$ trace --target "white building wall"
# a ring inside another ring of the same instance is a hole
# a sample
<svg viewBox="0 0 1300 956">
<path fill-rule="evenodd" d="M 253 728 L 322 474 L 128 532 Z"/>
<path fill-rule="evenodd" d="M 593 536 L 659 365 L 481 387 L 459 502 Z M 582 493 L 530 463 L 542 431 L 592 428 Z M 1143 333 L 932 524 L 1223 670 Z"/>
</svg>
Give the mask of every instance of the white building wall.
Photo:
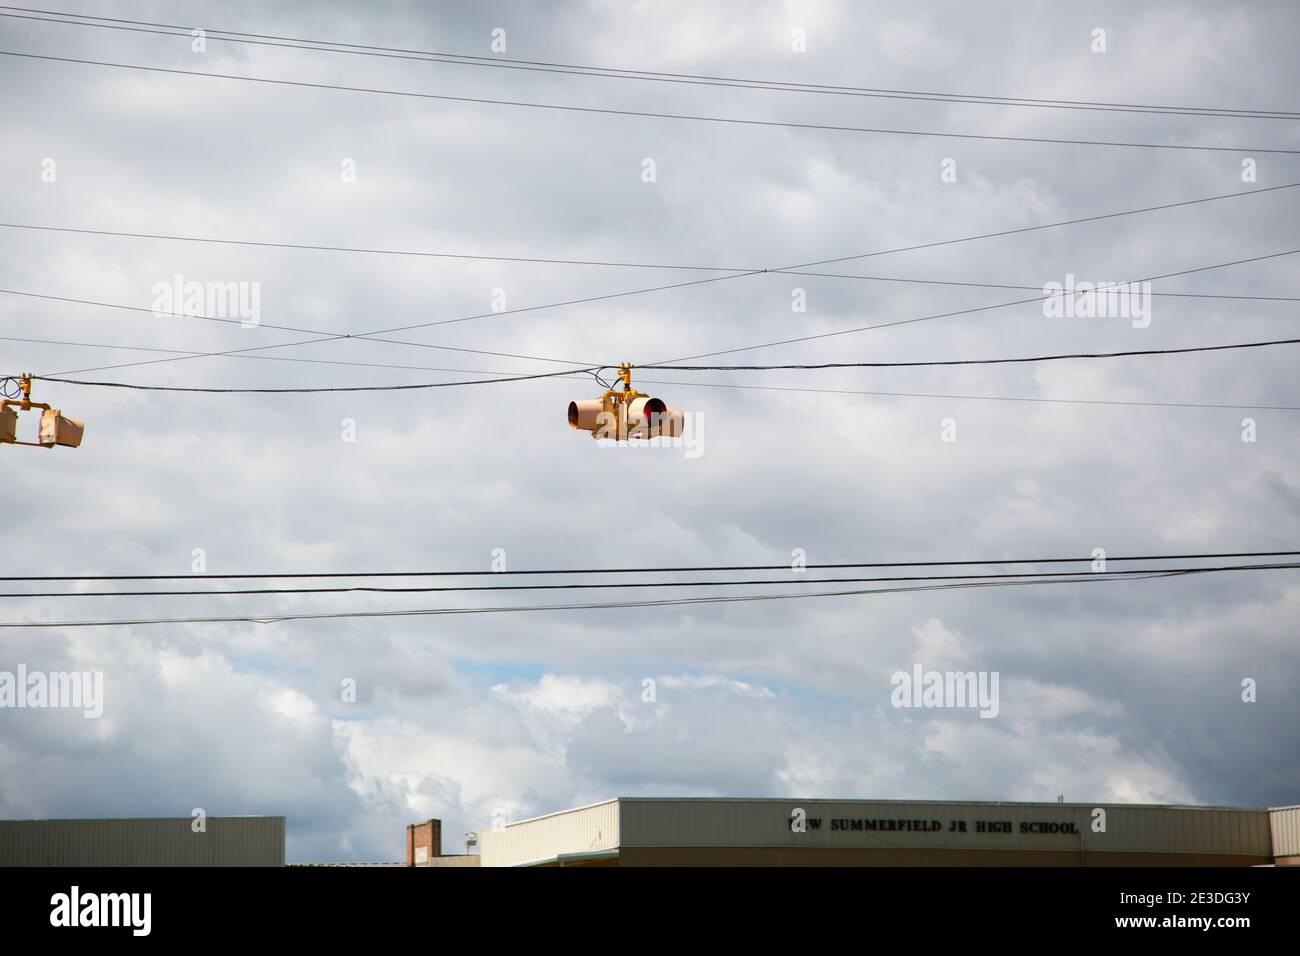
<svg viewBox="0 0 1300 956">
<path fill-rule="evenodd" d="M 1300 806 L 1273 808 L 1269 812 L 1275 857 L 1300 856 Z"/>
<path fill-rule="evenodd" d="M 487 827 L 480 832 L 481 866 L 527 865 L 552 861 L 561 855 L 590 853 L 613 850 L 619 845 L 619 817 L 617 799 L 508 824 L 498 830 Z"/>
</svg>

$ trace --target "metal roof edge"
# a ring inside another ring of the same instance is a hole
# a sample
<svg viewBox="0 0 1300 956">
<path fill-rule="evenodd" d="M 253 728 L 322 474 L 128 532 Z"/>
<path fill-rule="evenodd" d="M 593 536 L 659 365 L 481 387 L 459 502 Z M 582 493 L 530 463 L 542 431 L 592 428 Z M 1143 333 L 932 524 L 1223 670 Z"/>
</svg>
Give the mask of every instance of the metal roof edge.
<svg viewBox="0 0 1300 956">
<path fill-rule="evenodd" d="M 147 817 L 133 816 L 111 817 L 74 817 L 0 818 L 0 823 L 87 822 L 139 822 L 182 821 L 190 824 L 194 819 L 191 815 L 170 817 Z M 209 814 L 204 818 L 209 822 L 213 820 L 244 820 L 248 819 L 269 820 L 287 820 L 286 814 L 225 814 L 215 815 Z"/>
<path fill-rule="evenodd" d="M 1300 807 L 1277 807 L 1141 803 L 965 800 L 901 799 L 896 798 L 880 799 L 865 797 L 805 797 L 783 796 L 755 797 L 637 797 L 617 797 L 613 802 L 633 803 L 644 802 L 679 803 L 821 803 L 854 803 L 892 805 L 922 805 L 943 806 L 960 805 L 977 806 L 1105 808 L 1198 810 L 1221 810 L 1263 812 L 1270 810 L 1295 809 Z"/>
<path fill-rule="evenodd" d="M 619 847 L 607 850 L 579 851 L 515 863 L 507 864 L 511 867 L 535 867 L 550 864 L 562 864 L 568 861 L 574 861 L 617 858 L 620 852 Z M 594 804 L 590 806 L 598 806 L 601 804 Z"/>
<path fill-rule="evenodd" d="M 545 819 L 619 802 L 622 798 L 615 797 L 593 803 L 554 811 L 533 817 L 506 823 L 504 829 Z"/>
</svg>

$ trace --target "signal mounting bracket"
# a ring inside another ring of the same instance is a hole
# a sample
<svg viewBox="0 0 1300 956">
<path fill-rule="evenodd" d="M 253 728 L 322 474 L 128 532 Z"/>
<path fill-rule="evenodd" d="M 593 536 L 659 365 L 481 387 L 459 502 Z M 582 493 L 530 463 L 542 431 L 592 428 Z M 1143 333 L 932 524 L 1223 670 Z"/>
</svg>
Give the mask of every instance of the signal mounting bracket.
<svg viewBox="0 0 1300 956">
<path fill-rule="evenodd" d="M 618 377 L 623 382 L 623 390 L 609 389 L 605 391 L 603 398 L 612 400 L 616 406 L 620 404 L 629 403 L 637 398 L 650 397 L 645 393 L 640 393 L 631 385 L 632 364 L 624 362 L 619 365 Z"/>
</svg>

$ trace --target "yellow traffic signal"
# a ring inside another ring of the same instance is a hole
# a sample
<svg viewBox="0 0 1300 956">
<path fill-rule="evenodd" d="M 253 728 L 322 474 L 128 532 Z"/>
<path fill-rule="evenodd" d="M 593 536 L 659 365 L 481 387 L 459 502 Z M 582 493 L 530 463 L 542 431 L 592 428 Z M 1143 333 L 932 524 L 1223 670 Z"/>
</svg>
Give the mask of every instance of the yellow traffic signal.
<svg viewBox="0 0 1300 956">
<path fill-rule="evenodd" d="M 47 408 L 43 411 L 39 426 L 38 444 L 49 447 L 59 445 L 67 447 L 79 447 L 84 433 L 84 423 L 62 415 L 60 410 Z"/>
<path fill-rule="evenodd" d="M 624 364 L 619 366 L 619 376 L 624 386 L 622 391 L 609 389 L 598 399 L 571 401 L 568 406 L 567 416 L 569 427 L 590 432 L 593 438 L 619 440 L 667 437 L 680 437 L 684 431 L 684 415 L 681 411 L 671 408 L 662 400 L 637 391 L 631 387 L 631 364 Z"/>
<path fill-rule="evenodd" d="M 63 416 L 61 410 L 52 408 L 48 404 L 32 402 L 30 397 L 32 376 L 28 374 L 17 378 L 22 397 L 17 399 L 0 399 L 0 443 L 52 448 L 57 445 L 68 447 L 77 447 L 81 444 L 85 426 L 83 422 Z M 37 442 L 17 441 L 18 413 L 15 409 L 24 411 L 39 407 L 43 410 L 39 425 Z"/>
<path fill-rule="evenodd" d="M 613 402 L 603 399 L 579 400 L 569 403 L 567 416 L 569 427 L 594 432 L 600 427 L 605 416 L 612 414 Z"/>
<path fill-rule="evenodd" d="M 627 405 L 627 438 L 680 437 L 684 430 L 684 415 L 681 411 L 671 408 L 661 399 L 644 396 L 632 400 Z"/>
<path fill-rule="evenodd" d="M 7 404 L 0 404 L 0 443 L 14 443 L 16 439 L 17 420 L 18 416 L 16 412 L 9 408 Z"/>
</svg>

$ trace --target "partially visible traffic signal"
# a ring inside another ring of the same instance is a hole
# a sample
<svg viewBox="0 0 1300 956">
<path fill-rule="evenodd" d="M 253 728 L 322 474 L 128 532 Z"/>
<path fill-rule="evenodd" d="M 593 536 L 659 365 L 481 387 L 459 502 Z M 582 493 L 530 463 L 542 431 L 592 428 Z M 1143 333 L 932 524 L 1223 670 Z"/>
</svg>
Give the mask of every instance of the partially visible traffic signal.
<svg viewBox="0 0 1300 956">
<path fill-rule="evenodd" d="M 43 411 L 39 426 L 38 444 L 48 447 L 58 445 L 69 447 L 79 447 L 84 433 L 84 423 L 62 415 L 60 410 L 47 408 Z"/>
<path fill-rule="evenodd" d="M 34 403 L 30 399 L 32 375 L 24 375 L 17 379 L 22 397 L 15 399 L 5 398 L 0 400 L 0 443 L 52 448 L 57 445 L 68 447 L 77 447 L 81 444 L 85 427 L 83 422 L 63 416 L 60 410 L 43 403 Z M 17 430 L 18 410 L 24 411 L 39 407 L 43 410 L 39 425 L 37 442 L 17 441 Z"/>
<path fill-rule="evenodd" d="M 12 443 L 16 441 L 17 413 L 9 408 L 6 404 L 0 403 L 0 443 Z"/>
<path fill-rule="evenodd" d="M 610 389 L 599 399 L 571 401 L 568 406 L 567 418 L 570 428 L 588 431 L 594 438 L 618 440 L 666 437 L 680 437 L 684 431 L 684 415 L 681 411 L 671 408 L 662 400 L 636 391 L 630 384 L 631 365 L 622 364 L 619 373 L 624 386 L 622 391 Z"/>
</svg>

